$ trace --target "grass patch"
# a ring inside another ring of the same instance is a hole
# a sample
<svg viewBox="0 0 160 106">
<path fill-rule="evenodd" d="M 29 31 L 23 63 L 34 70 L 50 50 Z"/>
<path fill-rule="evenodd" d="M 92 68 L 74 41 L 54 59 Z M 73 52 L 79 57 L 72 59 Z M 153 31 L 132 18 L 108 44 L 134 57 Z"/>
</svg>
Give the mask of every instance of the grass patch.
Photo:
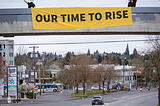
<svg viewBox="0 0 160 106">
<path fill-rule="evenodd" d="M 78 97 L 86 97 L 97 94 L 103 94 L 103 91 L 101 90 L 98 90 L 94 91 L 86 91 L 86 95 L 83 95 L 83 92 L 79 92 L 78 94 L 74 93 L 71 94 L 71 98 Z"/>
<path fill-rule="evenodd" d="M 90 96 L 98 94 L 103 95 L 103 91 L 101 90 L 97 90 L 93 91 L 86 91 L 86 95 L 83 95 L 83 92 L 79 92 L 78 94 L 74 93 L 71 94 L 71 98 L 80 97 L 85 97 L 83 98 Z M 114 89 L 112 89 L 111 92 L 118 92 L 118 90 Z M 109 93 L 111 91 L 105 91 Z"/>
</svg>

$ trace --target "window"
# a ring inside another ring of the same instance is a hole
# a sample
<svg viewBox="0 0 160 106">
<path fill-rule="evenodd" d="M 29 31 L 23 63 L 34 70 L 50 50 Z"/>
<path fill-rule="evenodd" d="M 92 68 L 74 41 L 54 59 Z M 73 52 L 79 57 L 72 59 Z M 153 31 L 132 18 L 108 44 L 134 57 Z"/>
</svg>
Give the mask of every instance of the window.
<svg viewBox="0 0 160 106">
<path fill-rule="evenodd" d="M 5 52 L 3 52 L 3 57 L 5 57 Z"/>
<path fill-rule="evenodd" d="M 125 80 L 128 81 L 129 79 L 129 77 L 125 77 Z"/>
<path fill-rule="evenodd" d="M 5 44 L 3 44 L 4 48 L 5 50 Z"/>
<path fill-rule="evenodd" d="M 9 47 L 9 49 L 13 49 L 13 45 L 10 44 Z"/>
<path fill-rule="evenodd" d="M 13 65 L 13 61 L 9 61 L 9 64 L 12 65 Z"/>
<path fill-rule="evenodd" d="M 9 57 L 13 57 L 13 53 L 9 53 Z"/>
</svg>

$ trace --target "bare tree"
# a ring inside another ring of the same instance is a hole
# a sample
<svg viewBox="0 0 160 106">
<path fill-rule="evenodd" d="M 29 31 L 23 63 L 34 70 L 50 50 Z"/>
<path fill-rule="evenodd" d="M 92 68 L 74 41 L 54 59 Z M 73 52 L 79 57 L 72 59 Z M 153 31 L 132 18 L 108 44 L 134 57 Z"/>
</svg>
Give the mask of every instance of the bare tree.
<svg viewBox="0 0 160 106">
<path fill-rule="evenodd" d="M 101 65 L 97 67 L 95 70 L 95 73 L 97 76 L 98 77 L 98 82 L 99 82 L 99 89 L 100 89 L 100 85 L 102 83 L 103 88 L 104 88 L 105 81 L 106 82 L 107 78 L 108 75 L 107 75 L 107 71 L 105 70 L 105 67 Z M 104 92 L 104 89 L 103 89 L 103 94 L 106 93 Z M 102 82 L 100 83 L 100 82 Z"/>
<path fill-rule="evenodd" d="M 89 80 L 89 78 L 91 71 L 90 73 L 91 68 L 88 66 L 91 64 L 92 60 L 93 59 L 89 56 L 84 55 L 80 55 L 74 58 L 76 60 L 73 62 L 76 62 L 76 66 L 79 73 L 79 77 L 83 87 L 83 94 L 85 94 L 85 89 L 86 91 L 85 87 L 86 89 L 86 85 Z"/>
<path fill-rule="evenodd" d="M 24 46 L 20 46 L 19 48 L 18 46 L 17 53 L 20 55 L 26 54 L 27 50 Z"/>
<path fill-rule="evenodd" d="M 102 88 L 104 88 L 105 82 L 107 82 L 107 88 L 109 91 L 109 86 L 112 79 L 114 79 L 118 78 L 118 75 L 114 69 L 114 66 L 113 65 L 109 65 L 109 64 L 105 66 L 103 65 L 98 66 L 95 70 L 95 75 L 96 73 L 99 80 L 102 84 Z M 104 89 L 102 89 L 103 91 L 103 93 L 105 93 Z"/>
<path fill-rule="evenodd" d="M 156 71 L 158 78 L 159 86 L 160 84 L 160 36 L 158 35 L 151 35 L 147 36 L 148 40 L 148 44 L 149 43 L 151 47 L 150 50 L 147 51 L 147 53 L 148 53 L 153 66 L 156 70 Z M 160 90 L 159 88 L 158 97 L 158 105 L 160 105 Z"/>
<path fill-rule="evenodd" d="M 0 55 L 0 79 L 4 77 L 4 62 L 2 57 Z"/>
<path fill-rule="evenodd" d="M 84 95 L 85 93 L 86 84 L 89 80 L 90 72 L 90 68 L 89 65 L 91 62 L 92 58 L 89 56 L 83 55 L 79 55 L 75 57 L 70 61 L 69 65 L 69 69 L 65 71 L 66 77 L 68 81 L 69 82 L 76 87 L 77 87 L 76 92 L 77 94 L 78 92 L 78 88 L 81 83 L 82 83 L 83 89 L 84 87 L 83 92 Z"/>
</svg>

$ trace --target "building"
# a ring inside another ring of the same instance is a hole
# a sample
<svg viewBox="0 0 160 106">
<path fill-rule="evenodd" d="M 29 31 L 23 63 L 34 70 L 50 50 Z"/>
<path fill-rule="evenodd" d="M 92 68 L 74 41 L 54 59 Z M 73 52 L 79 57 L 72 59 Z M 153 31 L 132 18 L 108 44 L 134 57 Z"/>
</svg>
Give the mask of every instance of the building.
<svg viewBox="0 0 160 106">
<path fill-rule="evenodd" d="M 14 66 L 14 41 L 12 40 L 0 40 L 0 50 L 1 64 L 0 69 L 1 67 L 1 71 L 5 72 L 5 67 L 10 66 Z M 2 77 L 1 75 L 0 80 L 0 95 L 4 95 L 4 85 L 6 84 L 5 79 L 7 77 Z"/>
<path fill-rule="evenodd" d="M 0 55 L 3 59 L 4 63 L 5 61 L 5 66 L 14 66 L 14 40 L 0 40 Z"/>
</svg>

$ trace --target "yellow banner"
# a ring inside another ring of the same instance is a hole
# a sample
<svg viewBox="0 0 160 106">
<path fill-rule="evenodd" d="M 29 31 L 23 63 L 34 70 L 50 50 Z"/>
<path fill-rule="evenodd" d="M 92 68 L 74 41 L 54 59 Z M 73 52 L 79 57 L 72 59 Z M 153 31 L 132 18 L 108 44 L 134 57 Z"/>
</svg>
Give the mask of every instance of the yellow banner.
<svg viewBox="0 0 160 106">
<path fill-rule="evenodd" d="M 117 26 L 132 25 L 132 16 L 131 7 L 73 7 L 69 8 L 33 8 L 31 9 L 32 13 L 32 17 L 33 25 L 34 29 L 76 29 L 89 28 L 108 27 Z"/>
</svg>

